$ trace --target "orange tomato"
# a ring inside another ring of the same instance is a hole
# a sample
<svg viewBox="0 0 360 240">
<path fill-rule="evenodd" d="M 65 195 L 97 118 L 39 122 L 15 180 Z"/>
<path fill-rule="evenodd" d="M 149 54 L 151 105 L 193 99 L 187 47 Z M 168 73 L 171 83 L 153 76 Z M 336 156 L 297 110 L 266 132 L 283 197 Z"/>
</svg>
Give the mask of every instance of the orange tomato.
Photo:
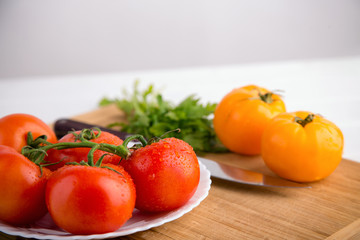
<svg viewBox="0 0 360 240">
<path fill-rule="evenodd" d="M 344 141 L 342 132 L 335 124 L 314 113 L 302 111 L 291 113 L 284 113 L 279 115 L 273 119 L 265 130 L 262 139 L 262 157 L 268 167 L 275 173 L 281 177 L 298 182 L 310 182 L 320 180 L 331 174 L 336 168 L 341 161 Z"/>
<path fill-rule="evenodd" d="M 273 93 L 264 88 L 253 85 L 250 85 L 235 89 L 226 95 L 220 102 L 215 110 L 213 123 L 215 132 L 219 139 L 230 151 L 247 155 L 256 155 L 261 153 L 261 136 L 266 126 L 271 119 L 278 114 L 286 111 L 285 105 L 280 96 Z"/>
</svg>

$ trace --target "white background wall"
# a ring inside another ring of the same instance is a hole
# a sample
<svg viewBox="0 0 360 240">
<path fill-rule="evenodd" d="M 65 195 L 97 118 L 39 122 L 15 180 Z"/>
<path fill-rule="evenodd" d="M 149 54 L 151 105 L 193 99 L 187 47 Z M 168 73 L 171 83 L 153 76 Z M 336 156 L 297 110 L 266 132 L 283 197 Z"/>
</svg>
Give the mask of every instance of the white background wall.
<svg viewBox="0 0 360 240">
<path fill-rule="evenodd" d="M 205 66 L 298 59 L 321 58 L 360 55 L 360 0 L 354 0 L 190 0 L 177 1 L 165 0 L 30 0 L 0 0 L 0 78 L 9 78 L 33 76 L 81 74 L 171 68 Z"/>
</svg>

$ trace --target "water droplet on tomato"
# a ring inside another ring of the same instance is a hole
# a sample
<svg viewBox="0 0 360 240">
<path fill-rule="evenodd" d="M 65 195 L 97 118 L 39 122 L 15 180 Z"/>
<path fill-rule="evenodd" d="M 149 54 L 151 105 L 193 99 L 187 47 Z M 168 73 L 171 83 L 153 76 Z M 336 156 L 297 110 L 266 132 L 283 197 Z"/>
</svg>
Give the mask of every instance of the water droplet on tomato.
<svg viewBox="0 0 360 240">
<path fill-rule="evenodd" d="M 156 176 L 154 172 L 153 174 L 149 175 L 148 178 L 150 180 L 154 180 Z"/>
</svg>

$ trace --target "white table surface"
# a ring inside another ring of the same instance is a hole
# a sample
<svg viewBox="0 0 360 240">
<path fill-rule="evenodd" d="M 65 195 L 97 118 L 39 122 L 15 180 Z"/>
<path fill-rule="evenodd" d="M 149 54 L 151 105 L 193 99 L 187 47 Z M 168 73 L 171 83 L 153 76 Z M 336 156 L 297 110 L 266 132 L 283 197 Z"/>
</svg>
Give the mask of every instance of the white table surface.
<svg viewBox="0 0 360 240">
<path fill-rule="evenodd" d="M 256 84 L 267 88 L 271 90 L 280 89 L 284 91 L 284 98 L 288 111 L 306 110 L 321 114 L 340 127 L 344 134 L 345 144 L 343 157 L 349 159 L 360 162 L 360 145 L 359 141 L 360 131 L 360 57 L 280 62 L 273 63 L 251 64 L 195 68 L 113 73 L 90 75 L 35 77 L 16 79 L 0 79 L 0 117 L 13 113 L 19 112 L 33 114 L 49 124 L 59 118 L 68 117 L 96 109 L 101 98 L 105 96 L 110 97 L 122 97 L 122 89 L 126 88 L 131 91 L 135 79 L 139 79 L 142 90 L 152 82 L 157 89 L 161 89 L 164 97 L 176 103 L 191 94 L 195 94 L 204 102 L 219 102 L 223 96 L 234 88 L 250 84 Z"/>
</svg>

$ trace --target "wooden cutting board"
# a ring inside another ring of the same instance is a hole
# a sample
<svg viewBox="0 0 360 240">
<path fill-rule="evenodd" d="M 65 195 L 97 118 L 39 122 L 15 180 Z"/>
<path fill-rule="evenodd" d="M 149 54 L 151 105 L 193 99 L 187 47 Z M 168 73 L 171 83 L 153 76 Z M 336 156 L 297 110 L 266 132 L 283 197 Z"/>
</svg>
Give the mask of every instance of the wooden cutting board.
<svg viewBox="0 0 360 240">
<path fill-rule="evenodd" d="M 312 188 L 308 189 L 270 188 L 253 186 L 234 183 L 212 177 L 212 184 L 208 197 L 197 207 L 182 217 L 176 220 L 155 228 L 117 239 L 154 239 L 158 240 L 167 239 L 307 239 L 360 239 L 360 163 L 344 159 L 334 173 L 324 180 L 310 184 Z M 209 154 L 204 157 L 218 161 L 275 176 L 263 163 L 260 157 L 246 157 L 235 154 Z M 106 125 L 115 121 L 125 120 L 124 115 L 114 106 L 107 106 L 91 112 L 76 116 L 72 119 L 80 120 L 91 124 Z"/>
</svg>

